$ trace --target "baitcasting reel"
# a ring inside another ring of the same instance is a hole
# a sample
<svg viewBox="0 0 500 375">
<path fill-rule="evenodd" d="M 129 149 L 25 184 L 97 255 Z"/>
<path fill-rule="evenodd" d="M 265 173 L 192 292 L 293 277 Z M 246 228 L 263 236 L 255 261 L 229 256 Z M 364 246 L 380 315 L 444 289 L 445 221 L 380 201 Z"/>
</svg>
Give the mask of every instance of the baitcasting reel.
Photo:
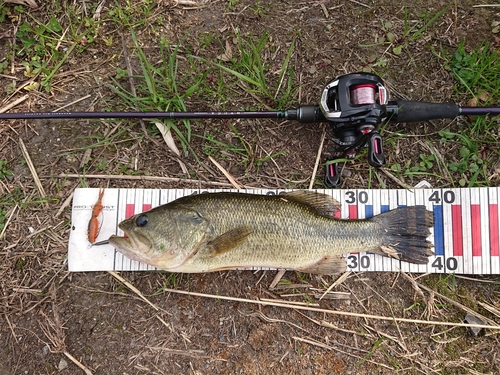
<svg viewBox="0 0 500 375">
<path fill-rule="evenodd" d="M 354 158 L 360 148 L 368 147 L 368 163 L 376 168 L 385 165 L 385 159 L 382 147 L 382 138 L 376 129 L 378 125 L 387 120 L 387 112 L 388 96 L 382 80 L 377 75 L 366 73 L 356 73 L 340 76 L 326 86 L 322 94 L 319 106 L 324 117 L 330 124 L 335 137 L 333 141 L 337 144 L 335 148 L 329 149 L 329 152 L 340 153 L 347 158 Z M 341 182 L 339 177 L 337 163 L 329 163 L 326 169 L 325 183 L 329 186 L 336 186 Z"/>
</svg>

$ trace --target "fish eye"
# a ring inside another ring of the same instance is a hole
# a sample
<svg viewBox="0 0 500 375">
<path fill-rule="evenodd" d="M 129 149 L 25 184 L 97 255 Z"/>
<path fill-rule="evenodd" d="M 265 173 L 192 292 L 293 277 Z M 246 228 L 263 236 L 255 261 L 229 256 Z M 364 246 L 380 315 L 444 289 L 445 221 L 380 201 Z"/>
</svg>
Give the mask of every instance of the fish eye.
<svg viewBox="0 0 500 375">
<path fill-rule="evenodd" d="M 136 221 L 136 225 L 139 227 L 143 227 L 147 225 L 148 221 L 148 217 L 145 215 L 141 215 L 137 217 Z"/>
</svg>

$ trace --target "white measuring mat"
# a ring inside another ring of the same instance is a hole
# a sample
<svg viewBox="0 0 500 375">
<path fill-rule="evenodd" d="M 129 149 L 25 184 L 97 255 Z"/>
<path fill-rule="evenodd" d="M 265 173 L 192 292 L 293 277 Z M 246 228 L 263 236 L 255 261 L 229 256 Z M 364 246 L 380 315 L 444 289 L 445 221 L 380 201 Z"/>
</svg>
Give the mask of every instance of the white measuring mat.
<svg viewBox="0 0 500 375">
<path fill-rule="evenodd" d="M 414 189 L 410 190 L 398 189 L 355 189 L 351 190 L 339 189 L 320 189 L 316 191 L 330 195 L 341 204 L 340 219 L 363 219 L 403 206 L 425 205 L 434 215 L 434 226 L 428 239 L 434 244 L 435 256 L 431 256 L 427 265 L 416 265 L 369 253 L 360 253 L 346 254 L 347 270 L 356 271 L 402 271 L 420 273 L 494 274 L 500 274 L 499 237 L 499 204 L 500 188 L 489 188 L 435 189 Z M 156 268 L 128 259 L 110 245 L 90 246 L 88 235 L 89 222 L 92 216 L 92 209 L 99 197 L 99 189 L 81 188 L 75 190 L 72 212 L 72 229 L 69 240 L 68 259 L 69 271 L 96 271 L 155 270 Z M 118 223 L 133 215 L 172 201 L 186 195 L 222 191 L 222 190 L 177 189 L 112 189 L 104 189 L 102 201 L 103 209 L 98 218 L 101 227 L 97 239 L 101 241 L 114 234 L 124 235 L 118 227 Z M 255 189 L 244 192 L 259 194 L 278 194 L 284 190 Z"/>
</svg>

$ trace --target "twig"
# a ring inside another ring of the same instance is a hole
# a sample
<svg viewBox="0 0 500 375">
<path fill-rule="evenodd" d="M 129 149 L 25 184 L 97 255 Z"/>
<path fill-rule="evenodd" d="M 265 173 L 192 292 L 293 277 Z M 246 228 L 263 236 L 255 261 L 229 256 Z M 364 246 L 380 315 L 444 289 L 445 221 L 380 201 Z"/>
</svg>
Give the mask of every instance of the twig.
<svg viewBox="0 0 500 375">
<path fill-rule="evenodd" d="M 278 302 L 286 305 L 303 306 L 319 306 L 319 304 L 315 303 L 308 302 L 292 301 L 288 301 L 282 300 Z M 265 302 L 273 302 L 277 300 L 268 299 L 266 298 L 260 298 L 260 301 Z M 300 296 L 304 295 L 305 294 L 300 294 Z"/>
<path fill-rule="evenodd" d="M 160 308 L 158 307 L 147 299 L 137 288 L 114 271 L 108 271 L 108 273 L 124 284 L 124 285 L 132 291 L 141 299 L 149 305 L 156 311 L 160 311 Z M 159 315 L 155 315 L 156 318 L 172 332 L 173 332 L 172 327 L 162 319 Z"/>
<path fill-rule="evenodd" d="M 491 313 L 495 315 L 500 318 L 500 310 L 491 305 L 484 303 L 480 301 L 476 302 L 485 309 L 489 311 Z"/>
<path fill-rule="evenodd" d="M 284 270 L 279 270 L 276 275 L 269 287 L 269 290 L 273 290 L 279 282 L 285 273 L 287 271 L 283 269 Z"/>
<path fill-rule="evenodd" d="M 160 309 L 146 298 L 138 289 L 129 282 L 122 277 L 120 275 L 113 271 L 108 271 L 108 273 L 121 282 L 137 295 L 144 301 L 152 307 L 157 311 L 161 310 Z"/>
<path fill-rule="evenodd" d="M 179 178 L 170 177 L 154 176 L 144 176 L 122 175 L 97 175 L 67 174 L 60 174 L 55 176 L 46 176 L 52 178 L 76 178 L 105 179 L 130 180 L 156 181 L 163 182 L 167 181 L 174 182 L 185 182 L 187 183 L 211 185 L 226 187 L 233 187 L 233 185 L 229 183 L 223 183 L 219 182 L 198 180 Z M 242 188 L 249 189 L 258 189 L 257 187 L 253 187 L 244 185 L 241 185 Z"/>
<path fill-rule="evenodd" d="M 417 283 L 420 288 L 424 289 L 429 292 L 433 293 L 438 297 L 455 306 L 476 317 L 484 322 L 489 323 L 487 324 L 495 325 L 497 324 L 494 320 L 490 319 L 475 311 L 443 295 L 424 285 L 420 283 Z"/>
<path fill-rule="evenodd" d="M 352 2 L 361 6 L 365 7 L 369 9 L 371 9 L 371 7 L 367 5 L 362 3 L 355 0 L 349 0 Z"/>
<path fill-rule="evenodd" d="M 402 187 L 409 190 L 411 190 L 414 188 L 400 180 L 391 173 L 385 168 L 380 168 L 381 171 L 385 174 L 393 181 Z"/>
<path fill-rule="evenodd" d="M 255 300 L 226 296 L 208 294 L 165 288 L 162 291 L 186 295 L 207 298 L 239 302 L 261 305 L 262 306 L 271 306 L 316 312 L 334 315 L 356 317 L 362 318 L 396 322 L 404 322 L 409 323 L 430 325 L 443 326 L 463 327 L 470 328 L 480 328 L 496 330 L 500 330 L 500 326 L 495 323 L 491 325 L 482 324 L 472 324 L 437 321 L 430 321 L 418 319 L 410 319 L 406 318 L 390 317 L 375 315 L 349 312 L 325 309 L 303 306 L 291 305 L 279 302 Z"/>
<path fill-rule="evenodd" d="M 204 351 L 202 350 L 190 349 L 183 350 L 166 348 L 162 347 L 155 347 L 147 346 L 148 349 L 162 351 L 168 354 L 172 354 L 184 356 L 188 356 L 196 358 L 211 358 L 210 356 L 204 355 Z"/>
<path fill-rule="evenodd" d="M 324 141 L 326 134 L 326 127 L 327 126 L 323 125 L 323 130 L 321 138 L 320 146 L 319 146 L 316 159 L 314 168 L 312 174 L 310 183 L 309 188 L 311 191 L 314 184 L 318 168 L 320 160 L 323 147 Z"/>
<path fill-rule="evenodd" d="M 62 353 L 76 365 L 85 372 L 86 375 L 92 375 L 92 372 L 79 361 L 74 357 L 67 351 L 65 351 Z"/>
<path fill-rule="evenodd" d="M 222 172 L 229 181 L 233 187 L 237 189 L 241 189 L 241 186 L 230 173 L 226 171 L 226 169 L 221 166 L 212 156 L 209 156 L 209 160 Z"/>
<path fill-rule="evenodd" d="M 2 108 L 0 108 L 0 113 L 4 113 L 10 109 L 21 103 L 26 100 L 29 96 L 27 94 L 19 98 Z"/>
<path fill-rule="evenodd" d="M 64 209 L 70 205 L 74 194 L 74 192 L 73 190 L 69 196 L 68 196 L 59 209 L 55 215 L 56 219 L 64 210 Z M 1 235 L 0 237 L 1 239 Z"/>
<path fill-rule="evenodd" d="M 21 148 L 22 153 L 27 163 L 34 180 L 40 193 L 43 198 L 46 198 L 46 194 L 37 173 L 35 168 L 30 157 L 27 149 L 22 139 L 20 138 L 19 137 L 19 141 Z"/>
<path fill-rule="evenodd" d="M 327 294 L 331 292 L 331 290 L 345 281 L 351 274 L 351 272 L 345 272 L 337 278 L 327 289 L 321 296 L 319 299 L 320 300 L 324 298 Z"/>
<path fill-rule="evenodd" d="M 15 213 L 15 211 L 20 207 L 16 204 L 11 213 L 5 224 L 3 229 L 2 230 L 0 234 L 0 240 L 4 239 L 5 233 L 10 222 Z"/>
<path fill-rule="evenodd" d="M 57 112 L 61 110 L 86 99 L 92 96 L 89 94 L 85 96 L 76 100 L 54 110 L 53 112 Z"/>
</svg>

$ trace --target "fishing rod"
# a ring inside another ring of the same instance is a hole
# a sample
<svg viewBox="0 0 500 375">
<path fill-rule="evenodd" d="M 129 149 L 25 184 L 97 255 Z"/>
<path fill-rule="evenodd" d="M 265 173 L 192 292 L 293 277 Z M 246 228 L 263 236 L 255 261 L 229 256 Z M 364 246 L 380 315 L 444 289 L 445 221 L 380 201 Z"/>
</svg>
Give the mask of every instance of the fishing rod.
<svg viewBox="0 0 500 375">
<path fill-rule="evenodd" d="M 368 146 L 368 163 L 374 167 L 382 167 L 385 163 L 382 138 L 376 129 L 380 124 L 386 122 L 420 122 L 437 119 L 452 119 L 464 115 L 500 115 L 500 107 L 463 107 L 453 103 L 438 103 L 403 100 L 389 101 L 388 93 L 381 78 L 372 73 L 352 73 L 337 77 L 324 88 L 319 105 L 302 105 L 296 108 L 279 111 L 238 111 L 216 112 L 34 112 L 0 113 L 0 119 L 60 119 L 93 118 L 107 119 L 112 118 L 173 119 L 208 119 L 265 118 L 297 121 L 301 123 L 329 123 L 335 137 L 333 140 L 337 147 L 330 150 L 347 158 L 354 158 L 360 149 Z M 325 183 L 331 188 L 340 184 L 337 163 L 329 163 L 326 168 Z"/>
</svg>

